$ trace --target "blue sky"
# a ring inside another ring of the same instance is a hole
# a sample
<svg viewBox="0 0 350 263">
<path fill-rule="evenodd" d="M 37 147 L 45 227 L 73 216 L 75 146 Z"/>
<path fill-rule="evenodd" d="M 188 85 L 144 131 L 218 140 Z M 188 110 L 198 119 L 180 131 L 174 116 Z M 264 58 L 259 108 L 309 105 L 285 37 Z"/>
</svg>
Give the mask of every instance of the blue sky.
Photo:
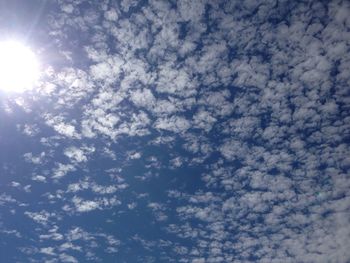
<svg viewBox="0 0 350 263">
<path fill-rule="evenodd" d="M 254 262 L 350 262 L 349 240 L 350 236 L 350 159 L 349 154 L 350 106 L 350 5 L 348 1 L 212 1 L 56 0 L 50 1 L 2 1 L 0 5 L 0 31 L 2 38 L 9 37 L 25 42 L 36 54 L 42 66 L 41 78 L 33 89 L 22 93 L 0 93 L 0 262 L 181 262 L 185 263 Z"/>
</svg>

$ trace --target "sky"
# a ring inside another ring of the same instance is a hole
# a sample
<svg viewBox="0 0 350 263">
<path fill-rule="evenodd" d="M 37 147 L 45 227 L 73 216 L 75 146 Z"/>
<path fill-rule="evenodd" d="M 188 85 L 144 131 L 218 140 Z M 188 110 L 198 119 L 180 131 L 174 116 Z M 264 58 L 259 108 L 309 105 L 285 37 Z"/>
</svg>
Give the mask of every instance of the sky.
<svg viewBox="0 0 350 263">
<path fill-rule="evenodd" d="M 78 0 L 6 0 L 0 2 L 0 38 L 11 37 L 29 45 L 40 61 L 42 69 L 40 79 L 33 89 L 15 94 L 0 92 L 0 263 L 29 262 L 143 262 L 219 263 L 264 262 L 327 262 L 350 263 L 350 144 L 350 1 L 227 0 L 171 0 L 167 1 L 103 0 L 96 1 Z"/>
</svg>

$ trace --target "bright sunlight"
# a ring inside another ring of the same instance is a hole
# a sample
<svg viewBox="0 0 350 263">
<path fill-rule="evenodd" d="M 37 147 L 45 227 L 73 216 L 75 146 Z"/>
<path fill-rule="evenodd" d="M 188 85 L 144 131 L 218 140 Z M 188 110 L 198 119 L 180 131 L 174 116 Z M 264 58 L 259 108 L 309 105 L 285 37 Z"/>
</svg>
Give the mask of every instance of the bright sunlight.
<svg viewBox="0 0 350 263">
<path fill-rule="evenodd" d="M 7 92 L 14 92 L 18 93 L 27 90 L 32 89 L 35 82 L 39 76 L 39 65 L 34 53 L 30 49 L 24 45 L 18 42 L 14 41 L 8 41 L 4 42 L 0 42 L 0 90 Z"/>
</svg>

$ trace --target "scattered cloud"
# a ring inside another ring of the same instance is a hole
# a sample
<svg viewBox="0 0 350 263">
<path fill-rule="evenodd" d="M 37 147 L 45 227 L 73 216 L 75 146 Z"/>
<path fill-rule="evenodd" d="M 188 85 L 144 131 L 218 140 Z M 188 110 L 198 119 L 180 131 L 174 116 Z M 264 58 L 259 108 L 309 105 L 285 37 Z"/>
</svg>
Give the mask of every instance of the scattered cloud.
<svg viewBox="0 0 350 263">
<path fill-rule="evenodd" d="M 48 67 L 36 90 L 14 97 L 0 95 L 0 173 L 2 177 L 0 232 L 6 234 L 3 244 L 7 250 L 11 245 L 6 236 L 23 240 L 17 255 L 11 254 L 17 261 L 46 262 L 110 262 L 118 255 L 121 262 L 348 262 L 350 258 L 348 246 L 350 218 L 349 179 L 349 103 L 350 63 L 347 56 L 349 43 L 350 3 L 341 0 L 304 2 L 212 1 L 119 1 L 61 1 L 47 4 L 47 12 L 38 25 L 44 42 L 40 53 Z M 13 217 L 22 222 L 36 225 L 30 232 L 17 223 L 14 230 Z"/>
</svg>

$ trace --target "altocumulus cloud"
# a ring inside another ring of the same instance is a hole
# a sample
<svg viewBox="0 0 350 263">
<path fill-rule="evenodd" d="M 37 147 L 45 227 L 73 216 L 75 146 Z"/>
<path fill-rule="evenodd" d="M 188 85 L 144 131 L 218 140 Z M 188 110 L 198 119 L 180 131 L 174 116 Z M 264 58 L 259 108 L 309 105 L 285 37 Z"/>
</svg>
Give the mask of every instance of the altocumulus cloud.
<svg viewBox="0 0 350 263">
<path fill-rule="evenodd" d="M 36 88 L 14 97 L 1 95 L 0 104 L 0 173 L 1 177 L 0 262 L 114 262 L 174 262 L 203 263 L 228 262 L 349 262 L 350 215 L 349 140 L 350 130 L 349 85 L 350 5 L 348 1 L 205 1 L 131 1 L 78 1 L 59 0 L 46 3 L 31 34 L 31 39 L 40 44 L 47 68 Z M 16 8 L 36 13 L 24 3 Z"/>
</svg>

